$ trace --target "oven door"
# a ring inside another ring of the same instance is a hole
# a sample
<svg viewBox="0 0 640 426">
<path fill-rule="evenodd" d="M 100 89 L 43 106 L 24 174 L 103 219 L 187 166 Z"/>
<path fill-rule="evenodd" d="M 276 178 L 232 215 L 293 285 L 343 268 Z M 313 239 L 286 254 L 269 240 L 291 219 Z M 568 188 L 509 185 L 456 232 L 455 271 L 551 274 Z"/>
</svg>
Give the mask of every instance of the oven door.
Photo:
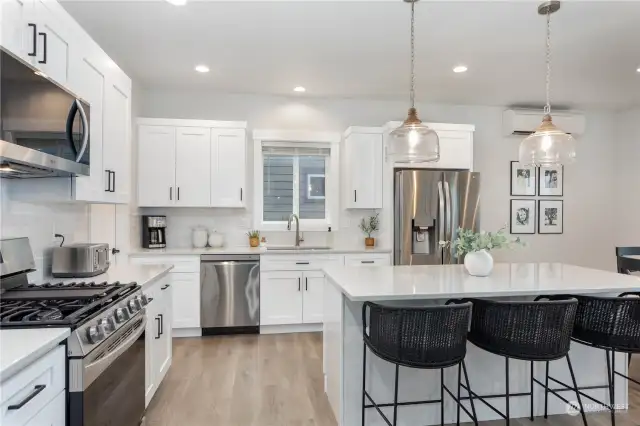
<svg viewBox="0 0 640 426">
<path fill-rule="evenodd" d="M 74 360 L 70 361 L 70 372 L 73 377 L 74 367 L 81 371 L 81 382 L 70 383 L 69 426 L 138 426 L 141 422 L 145 409 L 145 334 L 146 317 L 143 309 L 130 321 L 128 326 L 117 331 L 95 350 L 74 365 Z M 74 392 L 75 386 L 80 386 L 83 390 Z"/>
</svg>

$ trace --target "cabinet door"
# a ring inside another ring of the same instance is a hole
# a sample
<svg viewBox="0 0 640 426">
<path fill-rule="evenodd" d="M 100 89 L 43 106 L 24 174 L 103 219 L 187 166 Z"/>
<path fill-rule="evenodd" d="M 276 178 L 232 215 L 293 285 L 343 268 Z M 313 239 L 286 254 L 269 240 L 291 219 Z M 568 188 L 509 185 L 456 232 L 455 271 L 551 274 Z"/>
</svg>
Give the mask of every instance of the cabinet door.
<svg viewBox="0 0 640 426">
<path fill-rule="evenodd" d="M 159 321 L 157 317 L 156 307 L 157 303 L 155 293 L 146 291 L 145 294 L 148 298 L 153 298 L 154 300 L 146 306 L 146 313 L 147 321 L 145 331 L 145 407 L 148 405 L 152 398 L 156 388 L 156 369 L 155 365 L 156 359 L 156 345 L 155 340 L 159 333 Z"/>
<path fill-rule="evenodd" d="M 246 198 L 246 138 L 244 129 L 212 129 L 211 140 L 211 206 L 216 207 L 244 207 Z"/>
<path fill-rule="evenodd" d="M 382 134 L 358 133 L 353 133 L 347 137 L 345 142 L 347 167 L 347 190 L 345 198 L 347 208 L 377 209 L 382 208 L 382 199 L 383 143 Z"/>
<path fill-rule="evenodd" d="M 304 323 L 319 323 L 323 322 L 323 301 L 324 299 L 323 290 L 325 278 L 323 271 L 309 271 L 304 273 L 303 320 Z"/>
<path fill-rule="evenodd" d="M 116 203 L 129 203 L 130 186 L 130 95 L 127 90 L 120 87 L 114 82 L 108 80 L 105 88 L 104 133 L 103 152 L 105 169 L 111 170 L 111 181 L 109 186 L 111 191 L 107 193 L 109 201 Z M 155 156 L 148 159 L 153 160 Z"/>
<path fill-rule="evenodd" d="M 196 328 L 200 327 L 200 275 L 196 273 L 171 273 L 171 281 L 174 291 L 173 290 L 172 325 L 173 328 Z"/>
<path fill-rule="evenodd" d="M 460 131 L 439 131 L 438 133 L 440 140 L 440 153 L 441 157 L 437 164 L 438 168 L 473 170 L 472 143 L 472 133 Z"/>
<path fill-rule="evenodd" d="M 40 411 L 23 426 L 66 426 L 66 398 L 65 391 L 62 391 Z"/>
<path fill-rule="evenodd" d="M 293 271 L 270 271 L 261 274 L 260 293 L 260 325 L 302 324 L 302 273 Z"/>
<path fill-rule="evenodd" d="M 30 19 L 29 14 L 32 12 L 34 0 L 0 0 L 0 45 L 20 58 L 32 64 L 34 58 L 28 54 L 34 54 L 33 37 L 33 28 L 28 25 L 30 23 L 35 24 L 35 19 Z"/>
<path fill-rule="evenodd" d="M 172 286 L 168 283 L 164 283 L 160 288 L 158 299 L 161 303 L 158 307 L 160 310 L 158 314 L 160 325 L 160 338 L 156 340 L 158 346 L 157 355 L 156 386 L 159 387 L 167 372 L 171 364 L 172 358 Z"/>
<path fill-rule="evenodd" d="M 87 201 L 104 201 L 108 193 L 108 177 L 103 166 L 103 121 L 105 89 L 105 77 L 104 72 L 95 59 L 88 57 L 84 57 L 70 65 L 70 77 L 82 97 L 88 101 L 90 105 L 89 119 L 90 123 L 90 139 L 89 152 L 91 165 L 90 176 L 77 176 L 76 181 L 76 199 Z"/>
<path fill-rule="evenodd" d="M 210 128 L 184 127 L 176 129 L 176 205 L 186 207 L 210 207 L 211 157 Z"/>
<path fill-rule="evenodd" d="M 174 206 L 176 196 L 175 191 L 175 157 L 176 153 L 175 128 L 163 126 L 152 126 L 140 125 L 139 129 L 138 182 L 138 203 L 140 207 L 153 206 Z"/>
<path fill-rule="evenodd" d="M 36 0 L 35 6 L 38 23 L 37 32 L 37 51 L 36 62 L 33 64 L 40 69 L 59 84 L 66 85 L 68 80 L 68 67 L 70 56 L 70 44 L 74 38 L 69 26 L 62 20 L 60 14 L 65 12 L 58 10 L 62 7 L 56 3 L 49 0 Z"/>
</svg>

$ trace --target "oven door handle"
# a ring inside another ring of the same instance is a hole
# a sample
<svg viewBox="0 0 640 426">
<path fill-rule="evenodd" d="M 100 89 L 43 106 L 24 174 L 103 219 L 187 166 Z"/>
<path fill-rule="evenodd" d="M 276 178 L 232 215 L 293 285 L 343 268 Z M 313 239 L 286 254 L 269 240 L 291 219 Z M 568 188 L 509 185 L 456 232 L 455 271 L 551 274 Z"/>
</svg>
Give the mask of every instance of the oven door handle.
<svg viewBox="0 0 640 426">
<path fill-rule="evenodd" d="M 143 312 L 141 319 L 135 331 L 123 341 L 112 351 L 96 361 L 84 366 L 83 383 L 83 389 L 85 389 L 94 381 L 123 353 L 131 347 L 138 339 L 144 333 L 147 319 Z"/>
</svg>

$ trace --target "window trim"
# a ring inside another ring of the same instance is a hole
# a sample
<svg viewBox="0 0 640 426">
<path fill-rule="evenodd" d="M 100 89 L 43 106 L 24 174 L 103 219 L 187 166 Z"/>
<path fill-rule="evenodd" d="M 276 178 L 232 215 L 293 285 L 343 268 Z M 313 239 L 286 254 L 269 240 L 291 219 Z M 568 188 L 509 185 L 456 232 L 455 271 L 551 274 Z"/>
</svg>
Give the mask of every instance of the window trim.
<svg viewBox="0 0 640 426">
<path fill-rule="evenodd" d="M 341 139 L 341 134 L 336 132 L 318 132 L 266 129 L 268 130 L 253 130 L 253 137 L 254 144 L 253 155 L 254 192 L 253 201 L 253 228 L 265 231 L 287 231 L 287 222 L 263 222 L 263 154 L 262 149 L 263 145 L 275 142 L 284 143 L 289 142 L 293 145 L 307 144 L 323 144 L 330 148 L 330 154 L 325 161 L 325 201 L 326 215 L 325 219 L 300 219 L 300 231 L 327 231 L 328 227 L 338 229 L 339 209 L 339 172 L 340 168 L 339 159 L 339 146 Z"/>
</svg>

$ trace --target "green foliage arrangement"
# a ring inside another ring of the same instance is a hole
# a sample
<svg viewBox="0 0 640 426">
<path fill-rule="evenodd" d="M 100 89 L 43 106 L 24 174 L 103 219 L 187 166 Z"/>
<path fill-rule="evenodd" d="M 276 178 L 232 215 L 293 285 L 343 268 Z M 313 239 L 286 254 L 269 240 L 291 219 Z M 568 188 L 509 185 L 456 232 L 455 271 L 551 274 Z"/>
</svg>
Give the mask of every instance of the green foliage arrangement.
<svg viewBox="0 0 640 426">
<path fill-rule="evenodd" d="M 444 248 L 453 247 L 458 257 L 460 257 L 468 253 L 484 250 L 490 251 L 494 249 L 511 248 L 515 246 L 523 246 L 524 244 L 519 237 L 514 239 L 510 239 L 505 235 L 506 225 L 495 232 L 487 232 L 483 231 L 477 232 L 467 229 L 458 228 L 458 233 L 457 237 L 453 242 L 449 241 L 440 241 L 439 245 Z"/>
<path fill-rule="evenodd" d="M 251 230 L 247 232 L 247 236 L 250 238 L 259 238 L 260 236 L 260 231 L 258 230 Z"/>
<path fill-rule="evenodd" d="M 368 238 L 371 238 L 372 233 L 379 230 L 380 223 L 379 218 L 379 214 L 374 215 L 376 216 L 371 216 L 367 218 L 362 218 L 359 227 L 365 234 L 367 234 Z"/>
</svg>

